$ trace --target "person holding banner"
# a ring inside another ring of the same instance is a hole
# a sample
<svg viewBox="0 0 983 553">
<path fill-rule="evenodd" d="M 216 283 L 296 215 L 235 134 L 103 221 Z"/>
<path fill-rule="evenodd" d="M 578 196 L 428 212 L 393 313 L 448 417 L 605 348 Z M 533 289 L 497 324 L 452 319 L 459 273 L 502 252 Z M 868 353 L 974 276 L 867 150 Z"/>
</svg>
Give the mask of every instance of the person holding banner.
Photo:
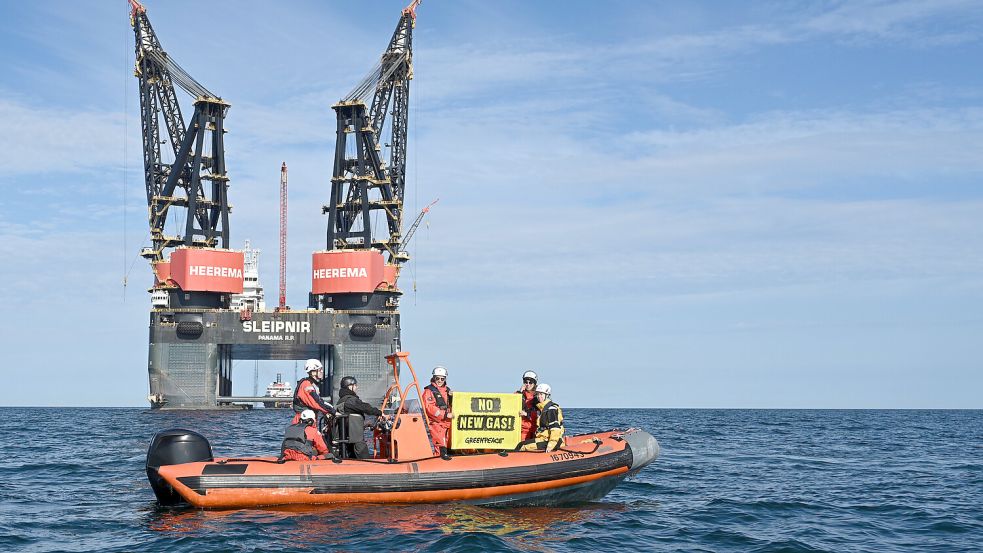
<svg viewBox="0 0 983 553">
<path fill-rule="evenodd" d="M 436 366 L 433 370 L 430 384 L 424 388 L 422 398 L 425 411 L 429 420 L 429 427 L 434 446 L 438 448 L 440 455 L 446 458 L 448 454 L 451 420 L 454 416 L 451 410 L 452 390 L 446 385 L 447 375 L 447 369 L 442 366 Z"/>
<path fill-rule="evenodd" d="M 539 417 L 537 433 L 535 438 L 521 442 L 516 446 L 516 451 L 555 451 L 563 444 L 562 439 L 564 432 L 562 411 L 559 405 L 553 402 L 551 398 L 551 388 L 548 384 L 542 383 L 536 386 L 536 393 L 539 411 Z"/>
<path fill-rule="evenodd" d="M 530 370 L 523 373 L 522 378 L 522 385 L 516 393 L 522 394 L 522 406 L 520 411 L 521 419 L 521 431 L 520 440 L 530 440 L 535 438 L 537 428 L 538 416 L 537 399 L 535 389 L 537 382 L 537 374 Z"/>
</svg>

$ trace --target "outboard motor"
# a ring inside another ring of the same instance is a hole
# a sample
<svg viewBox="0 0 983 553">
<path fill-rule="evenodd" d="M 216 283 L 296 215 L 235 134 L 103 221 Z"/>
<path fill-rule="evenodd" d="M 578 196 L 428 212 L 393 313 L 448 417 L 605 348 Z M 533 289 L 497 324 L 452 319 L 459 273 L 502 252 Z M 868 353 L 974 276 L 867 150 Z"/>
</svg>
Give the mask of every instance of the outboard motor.
<svg viewBox="0 0 983 553">
<path fill-rule="evenodd" d="M 157 469 L 162 466 L 192 462 L 205 462 L 214 461 L 209 442 L 201 435 L 193 431 L 181 429 L 162 430 L 155 434 L 147 453 L 146 469 L 149 481 L 160 505 L 174 505 L 184 501 L 159 474 Z"/>
</svg>

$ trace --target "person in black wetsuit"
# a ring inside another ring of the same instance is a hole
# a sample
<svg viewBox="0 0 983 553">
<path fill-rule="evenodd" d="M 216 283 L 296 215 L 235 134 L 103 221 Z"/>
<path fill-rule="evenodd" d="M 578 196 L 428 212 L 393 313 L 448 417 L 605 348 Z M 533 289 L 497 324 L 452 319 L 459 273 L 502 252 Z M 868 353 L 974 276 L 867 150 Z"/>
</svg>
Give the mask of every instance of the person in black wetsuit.
<svg viewBox="0 0 983 553">
<path fill-rule="evenodd" d="M 357 394 L 357 381 L 355 377 L 347 376 L 340 381 L 339 399 L 336 408 L 340 413 L 348 415 L 348 434 L 353 450 L 354 456 L 359 459 L 365 459 L 370 458 L 368 447 L 364 441 L 364 422 L 366 416 L 373 416 L 385 418 L 381 410 L 361 400 Z"/>
</svg>

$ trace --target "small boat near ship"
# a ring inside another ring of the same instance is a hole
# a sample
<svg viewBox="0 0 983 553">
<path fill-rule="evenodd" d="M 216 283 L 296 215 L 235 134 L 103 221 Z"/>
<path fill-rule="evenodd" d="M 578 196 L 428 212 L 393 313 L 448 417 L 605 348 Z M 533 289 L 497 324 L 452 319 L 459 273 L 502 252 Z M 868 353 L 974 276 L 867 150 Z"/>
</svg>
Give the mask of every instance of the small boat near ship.
<svg viewBox="0 0 983 553">
<path fill-rule="evenodd" d="M 293 388 L 292 384 L 282 381 L 282 374 L 277 372 L 276 380 L 268 385 L 265 393 L 264 398 L 272 398 L 272 401 L 266 400 L 263 402 L 264 408 L 288 408 L 291 406 L 293 397 Z"/>
<path fill-rule="evenodd" d="M 649 434 L 636 428 L 570 437 L 558 452 L 508 452 L 453 456 L 446 460 L 438 456 L 404 460 L 373 459 L 365 460 L 352 459 L 278 463 L 276 458 L 213 458 L 206 439 L 192 432 L 157 434 L 155 443 L 202 453 L 200 461 L 147 467 L 151 482 L 160 503 L 170 505 L 185 503 L 198 508 L 223 509 L 295 504 L 359 503 L 423 503 L 456 502 L 502 506 L 529 505 L 557 505 L 592 501 L 603 497 L 622 481 L 655 460 L 659 452 L 658 442 Z"/>
<path fill-rule="evenodd" d="M 159 503 L 166 505 L 187 504 L 197 508 L 230 509 L 278 505 L 349 503 L 427 503 L 458 502 L 497 506 L 536 505 L 558 505 L 587 502 L 600 499 L 626 478 L 634 475 L 657 458 L 661 449 L 655 437 L 640 429 L 613 430 L 565 437 L 559 450 L 545 452 L 517 451 L 484 452 L 440 457 L 429 438 L 425 412 L 409 412 L 406 399 L 412 387 L 420 397 L 420 386 L 405 351 L 388 356 L 395 382 L 382 407 L 392 411 L 392 423 L 375 428 L 376 456 L 370 459 L 337 459 L 281 462 L 276 457 L 214 458 L 208 440 L 194 431 L 179 429 L 160 431 L 154 436 L 147 457 L 147 474 Z M 399 361 L 405 362 L 414 380 L 404 389 L 399 387 Z"/>
</svg>

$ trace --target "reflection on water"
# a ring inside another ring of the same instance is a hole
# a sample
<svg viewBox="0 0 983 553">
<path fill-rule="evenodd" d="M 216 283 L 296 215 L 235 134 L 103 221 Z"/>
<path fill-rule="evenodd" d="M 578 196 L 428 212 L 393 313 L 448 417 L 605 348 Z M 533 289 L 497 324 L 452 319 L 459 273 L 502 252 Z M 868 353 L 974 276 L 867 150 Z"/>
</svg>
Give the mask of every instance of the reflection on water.
<svg viewBox="0 0 983 553">
<path fill-rule="evenodd" d="M 528 549 L 540 542 L 564 541 L 563 526 L 582 523 L 589 520 L 602 524 L 607 516 L 615 516 L 625 511 L 625 505 L 608 503 L 594 503 L 575 507 L 527 507 L 506 509 L 462 504 L 418 505 L 355 504 L 341 505 L 272 507 L 261 509 L 226 511 L 209 511 L 152 507 L 146 517 L 146 528 L 152 532 L 192 536 L 235 532 L 237 527 L 259 525 L 267 528 L 287 543 L 315 543 L 338 546 L 351 543 L 360 537 L 376 536 L 396 540 L 413 535 L 480 533 L 496 536 L 512 546 Z"/>
<path fill-rule="evenodd" d="M 210 512 L 188 509 L 177 509 L 157 506 L 155 503 L 148 511 L 146 519 L 146 527 L 150 530 L 156 532 L 183 534 L 195 534 L 220 530 L 222 526 L 221 512 Z"/>
<path fill-rule="evenodd" d="M 519 531 L 534 534 L 548 534 L 556 525 L 581 522 L 588 519 L 601 517 L 608 513 L 622 512 L 625 508 L 619 504 L 596 503 L 573 507 L 555 507 L 547 508 L 541 507 L 497 508 L 467 505 L 452 505 L 446 507 L 448 522 L 440 528 L 447 532 L 473 532 L 478 531 L 500 536 Z"/>
</svg>

